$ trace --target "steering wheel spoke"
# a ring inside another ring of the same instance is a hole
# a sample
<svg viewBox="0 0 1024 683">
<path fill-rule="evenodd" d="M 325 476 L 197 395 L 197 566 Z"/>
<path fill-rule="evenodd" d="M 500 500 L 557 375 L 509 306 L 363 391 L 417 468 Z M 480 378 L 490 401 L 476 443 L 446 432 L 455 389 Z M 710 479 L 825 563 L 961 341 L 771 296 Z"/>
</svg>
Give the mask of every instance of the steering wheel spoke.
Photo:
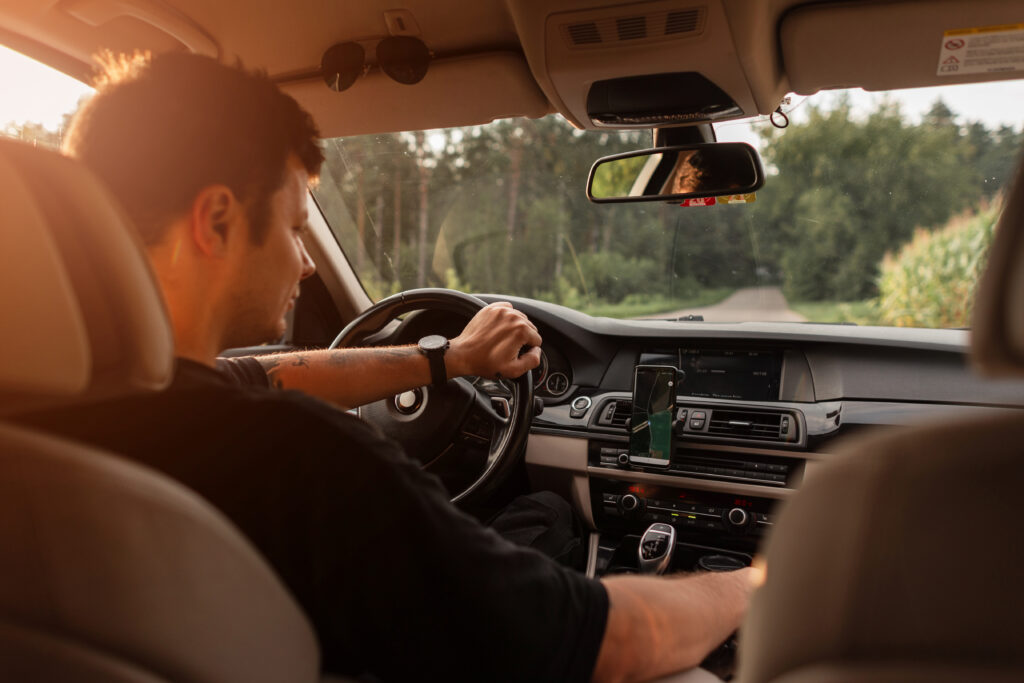
<svg viewBox="0 0 1024 683">
<path fill-rule="evenodd" d="M 486 420 L 499 429 L 506 428 L 511 418 L 514 398 L 504 391 L 498 392 L 494 391 L 493 387 L 479 383 L 473 386 L 474 394 L 474 400 L 471 417 L 475 415 Z"/>
</svg>

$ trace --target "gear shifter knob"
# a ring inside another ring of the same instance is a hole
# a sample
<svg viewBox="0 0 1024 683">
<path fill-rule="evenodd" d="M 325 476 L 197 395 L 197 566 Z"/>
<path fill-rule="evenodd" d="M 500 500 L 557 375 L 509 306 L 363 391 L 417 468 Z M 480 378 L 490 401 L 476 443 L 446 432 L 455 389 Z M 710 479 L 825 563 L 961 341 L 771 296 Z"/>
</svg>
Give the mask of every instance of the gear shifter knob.
<svg viewBox="0 0 1024 683">
<path fill-rule="evenodd" d="M 669 566 L 675 543 L 676 532 L 672 526 L 662 523 L 654 523 L 648 527 L 641 538 L 638 550 L 639 568 L 642 574 L 662 574 Z"/>
</svg>

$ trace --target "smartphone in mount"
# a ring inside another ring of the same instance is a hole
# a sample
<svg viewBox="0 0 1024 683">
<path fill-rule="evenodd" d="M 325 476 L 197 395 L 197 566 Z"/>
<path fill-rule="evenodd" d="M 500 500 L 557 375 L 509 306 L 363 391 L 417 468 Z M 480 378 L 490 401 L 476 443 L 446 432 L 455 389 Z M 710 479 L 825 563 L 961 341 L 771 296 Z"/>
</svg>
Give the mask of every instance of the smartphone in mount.
<svg viewBox="0 0 1024 683">
<path fill-rule="evenodd" d="M 654 365 L 637 365 L 635 369 L 633 389 L 633 404 L 630 422 L 629 458 L 631 463 L 667 467 L 674 451 L 674 425 L 676 409 L 676 389 L 678 370 L 674 366 Z"/>
</svg>

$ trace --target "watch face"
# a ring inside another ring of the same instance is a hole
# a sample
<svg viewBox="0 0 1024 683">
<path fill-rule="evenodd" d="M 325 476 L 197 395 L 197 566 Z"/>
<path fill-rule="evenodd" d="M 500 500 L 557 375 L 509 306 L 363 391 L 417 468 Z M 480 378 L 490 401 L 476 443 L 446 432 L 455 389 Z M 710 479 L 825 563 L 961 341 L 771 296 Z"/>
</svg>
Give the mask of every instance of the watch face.
<svg viewBox="0 0 1024 683">
<path fill-rule="evenodd" d="M 419 342 L 420 348 L 426 351 L 435 351 L 443 349 L 447 346 L 448 340 L 444 337 L 440 335 L 430 335 L 422 338 Z"/>
</svg>

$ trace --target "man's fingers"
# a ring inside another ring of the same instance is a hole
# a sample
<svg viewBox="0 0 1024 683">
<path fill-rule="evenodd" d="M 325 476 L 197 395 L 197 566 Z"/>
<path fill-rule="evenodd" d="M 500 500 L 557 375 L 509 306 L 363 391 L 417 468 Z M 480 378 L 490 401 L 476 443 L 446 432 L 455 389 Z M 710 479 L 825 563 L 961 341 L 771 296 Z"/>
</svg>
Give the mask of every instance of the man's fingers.
<svg viewBox="0 0 1024 683">
<path fill-rule="evenodd" d="M 487 305 L 481 310 L 485 310 L 489 308 L 507 308 L 511 309 L 513 308 L 511 303 L 506 301 L 498 301 Z"/>
<path fill-rule="evenodd" d="M 528 343 L 537 349 L 538 361 L 539 362 L 540 347 L 542 343 L 542 338 L 541 336 L 535 327 L 531 327 L 527 332 L 526 338 Z"/>
<path fill-rule="evenodd" d="M 507 300 L 489 304 L 478 312 L 453 342 L 453 349 L 457 344 L 461 362 L 460 369 L 468 374 L 493 377 L 499 374 L 504 377 L 517 377 L 540 364 L 542 338 L 537 328 L 522 311 L 518 311 Z"/>
<path fill-rule="evenodd" d="M 517 378 L 526 372 L 536 367 L 540 364 L 540 347 L 534 347 L 506 366 L 506 371 L 502 372 L 503 376 L 511 378 Z"/>
<path fill-rule="evenodd" d="M 530 320 L 526 314 L 519 311 L 515 311 L 527 325 L 532 329 L 536 331 L 537 329 L 534 323 Z"/>
</svg>

